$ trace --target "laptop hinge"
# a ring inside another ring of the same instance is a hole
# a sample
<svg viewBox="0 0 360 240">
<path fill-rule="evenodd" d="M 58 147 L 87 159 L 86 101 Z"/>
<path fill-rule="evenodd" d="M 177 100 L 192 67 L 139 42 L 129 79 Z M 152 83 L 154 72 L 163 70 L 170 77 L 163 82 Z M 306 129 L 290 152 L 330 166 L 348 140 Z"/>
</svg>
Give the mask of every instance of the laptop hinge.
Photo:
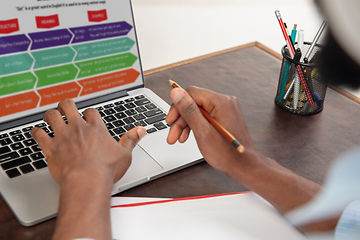
<svg viewBox="0 0 360 240">
<path fill-rule="evenodd" d="M 82 108 L 97 104 L 115 99 L 127 96 L 129 95 L 127 91 L 128 90 L 124 90 L 120 91 L 103 96 L 98 97 L 76 103 L 77 108 Z M 41 120 L 45 111 L 36 114 L 11 120 L 0 124 L 0 131 L 27 124 L 33 122 Z"/>
<path fill-rule="evenodd" d="M 120 91 L 106 95 L 95 98 L 93 98 L 76 103 L 77 108 L 82 108 L 97 104 L 111 100 L 127 96 L 129 95 L 127 91 L 128 90 L 124 90 Z"/>
</svg>

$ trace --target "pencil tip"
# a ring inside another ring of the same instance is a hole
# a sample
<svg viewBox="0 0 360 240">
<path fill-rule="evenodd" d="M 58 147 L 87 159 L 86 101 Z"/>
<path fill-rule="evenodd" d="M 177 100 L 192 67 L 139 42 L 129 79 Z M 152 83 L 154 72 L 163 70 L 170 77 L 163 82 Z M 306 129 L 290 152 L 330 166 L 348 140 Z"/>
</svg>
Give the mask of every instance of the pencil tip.
<svg viewBox="0 0 360 240">
<path fill-rule="evenodd" d="M 171 80 L 169 80 L 170 85 L 173 85 L 175 82 Z"/>
</svg>

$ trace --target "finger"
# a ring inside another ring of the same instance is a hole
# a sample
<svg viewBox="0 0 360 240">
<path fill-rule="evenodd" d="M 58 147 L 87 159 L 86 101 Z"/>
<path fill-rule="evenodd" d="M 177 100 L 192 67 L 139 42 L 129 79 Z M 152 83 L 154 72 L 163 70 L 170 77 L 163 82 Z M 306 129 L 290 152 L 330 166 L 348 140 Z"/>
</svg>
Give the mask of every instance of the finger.
<svg viewBox="0 0 360 240">
<path fill-rule="evenodd" d="M 63 119 L 60 112 L 57 110 L 53 109 L 46 112 L 45 113 L 43 117 L 43 120 L 51 126 L 55 133 L 59 131 L 64 127 L 66 126 L 66 124 Z"/>
<path fill-rule="evenodd" d="M 46 154 L 48 149 L 51 147 L 51 143 L 52 139 L 43 129 L 36 127 L 31 130 L 31 134 L 35 141 L 38 143 L 40 149 L 41 148 L 43 150 L 44 154 Z"/>
<path fill-rule="evenodd" d="M 146 134 L 146 129 L 142 127 L 137 127 L 132 129 L 122 136 L 119 142 L 122 146 L 126 148 L 130 151 L 134 150 L 133 149 L 137 144 Z"/>
<path fill-rule="evenodd" d="M 199 106 L 203 107 L 209 114 L 213 116 L 213 111 L 217 109 L 221 109 L 221 100 L 219 99 L 227 98 L 228 96 L 211 91 L 210 90 L 192 86 L 192 87 L 187 88 L 186 90 L 196 103 Z"/>
<path fill-rule="evenodd" d="M 101 117 L 98 111 L 99 110 L 97 110 L 93 108 L 90 108 L 86 109 L 83 113 L 83 114 L 86 120 L 86 122 L 91 123 L 101 123 L 103 122 Z"/>
<path fill-rule="evenodd" d="M 168 114 L 165 120 L 167 124 L 168 123 L 171 124 L 175 122 L 179 117 L 180 115 L 175 106 L 173 105 L 175 104 L 172 104 Z"/>
<path fill-rule="evenodd" d="M 58 111 L 67 118 L 67 119 L 69 123 L 74 122 L 81 120 L 81 117 L 76 106 L 74 101 L 71 99 L 65 99 L 61 101 L 60 101 L 58 105 Z"/>
<path fill-rule="evenodd" d="M 195 135 L 198 135 L 198 137 L 205 136 L 202 134 L 207 132 L 212 129 L 209 122 L 205 119 L 200 111 L 198 106 L 187 92 L 183 89 L 175 88 L 170 93 L 172 100 L 175 106 L 182 117 L 187 123 L 192 130 L 193 130 Z"/>
<path fill-rule="evenodd" d="M 189 127 L 188 127 L 184 129 L 181 134 L 179 138 L 179 142 L 182 143 L 184 143 L 188 138 L 190 134 L 190 130 L 191 131 Z"/>
<path fill-rule="evenodd" d="M 171 124 L 170 130 L 168 136 L 167 141 L 169 144 L 173 144 L 179 139 L 183 132 L 186 128 L 190 131 L 190 129 L 187 124 L 185 120 L 180 116 L 176 121 Z"/>
</svg>

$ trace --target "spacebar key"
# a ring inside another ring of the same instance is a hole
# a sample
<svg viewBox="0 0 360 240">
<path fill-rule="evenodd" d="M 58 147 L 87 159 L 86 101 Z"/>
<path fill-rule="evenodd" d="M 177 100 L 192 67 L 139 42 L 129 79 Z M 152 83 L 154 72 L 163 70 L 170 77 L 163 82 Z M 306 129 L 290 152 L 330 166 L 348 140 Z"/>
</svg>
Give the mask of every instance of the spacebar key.
<svg viewBox="0 0 360 240">
<path fill-rule="evenodd" d="M 152 124 L 156 122 L 164 120 L 166 118 L 166 114 L 161 114 L 159 115 L 158 115 L 154 117 L 146 119 L 145 122 L 148 124 Z"/>
<path fill-rule="evenodd" d="M 5 170 L 19 166 L 24 164 L 27 163 L 31 162 L 30 158 L 27 156 L 25 157 L 23 157 L 12 161 L 6 162 L 2 164 L 1 163 L 1 167 Z"/>
</svg>

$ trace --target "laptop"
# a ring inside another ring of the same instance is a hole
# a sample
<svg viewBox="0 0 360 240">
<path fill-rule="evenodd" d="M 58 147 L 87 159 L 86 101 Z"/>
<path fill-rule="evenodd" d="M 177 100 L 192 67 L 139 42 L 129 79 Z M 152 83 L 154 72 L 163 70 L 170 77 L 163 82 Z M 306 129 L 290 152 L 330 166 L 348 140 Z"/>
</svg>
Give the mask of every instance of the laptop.
<svg viewBox="0 0 360 240">
<path fill-rule="evenodd" d="M 141 66 L 131 4 L 130 0 L 85 1 L 71 1 L 61 0 L 53 1 L 17 0 L 7 2 L 0 10 L 0 189 L 1 195 L 20 223 L 24 226 L 31 226 L 52 218 L 56 216 L 59 202 L 59 186 L 50 175 L 45 158 L 37 144 L 31 136 L 30 131 L 35 126 L 42 127 L 51 137 L 55 137 L 51 127 L 41 120 L 46 110 L 55 108 L 61 99 L 71 98 L 76 102 L 80 114 L 88 107 L 96 108 L 101 115 L 114 141 L 118 141 L 125 132 L 136 126 L 144 126 L 147 130 L 147 136 L 133 149 L 133 160 L 131 166 L 121 180 L 113 185 L 112 195 L 179 170 L 201 161 L 202 157 L 193 136 L 184 144 L 168 145 L 166 141 L 169 127 L 164 120 L 169 109 L 169 105 L 149 89 L 144 88 L 144 79 Z"/>
</svg>

